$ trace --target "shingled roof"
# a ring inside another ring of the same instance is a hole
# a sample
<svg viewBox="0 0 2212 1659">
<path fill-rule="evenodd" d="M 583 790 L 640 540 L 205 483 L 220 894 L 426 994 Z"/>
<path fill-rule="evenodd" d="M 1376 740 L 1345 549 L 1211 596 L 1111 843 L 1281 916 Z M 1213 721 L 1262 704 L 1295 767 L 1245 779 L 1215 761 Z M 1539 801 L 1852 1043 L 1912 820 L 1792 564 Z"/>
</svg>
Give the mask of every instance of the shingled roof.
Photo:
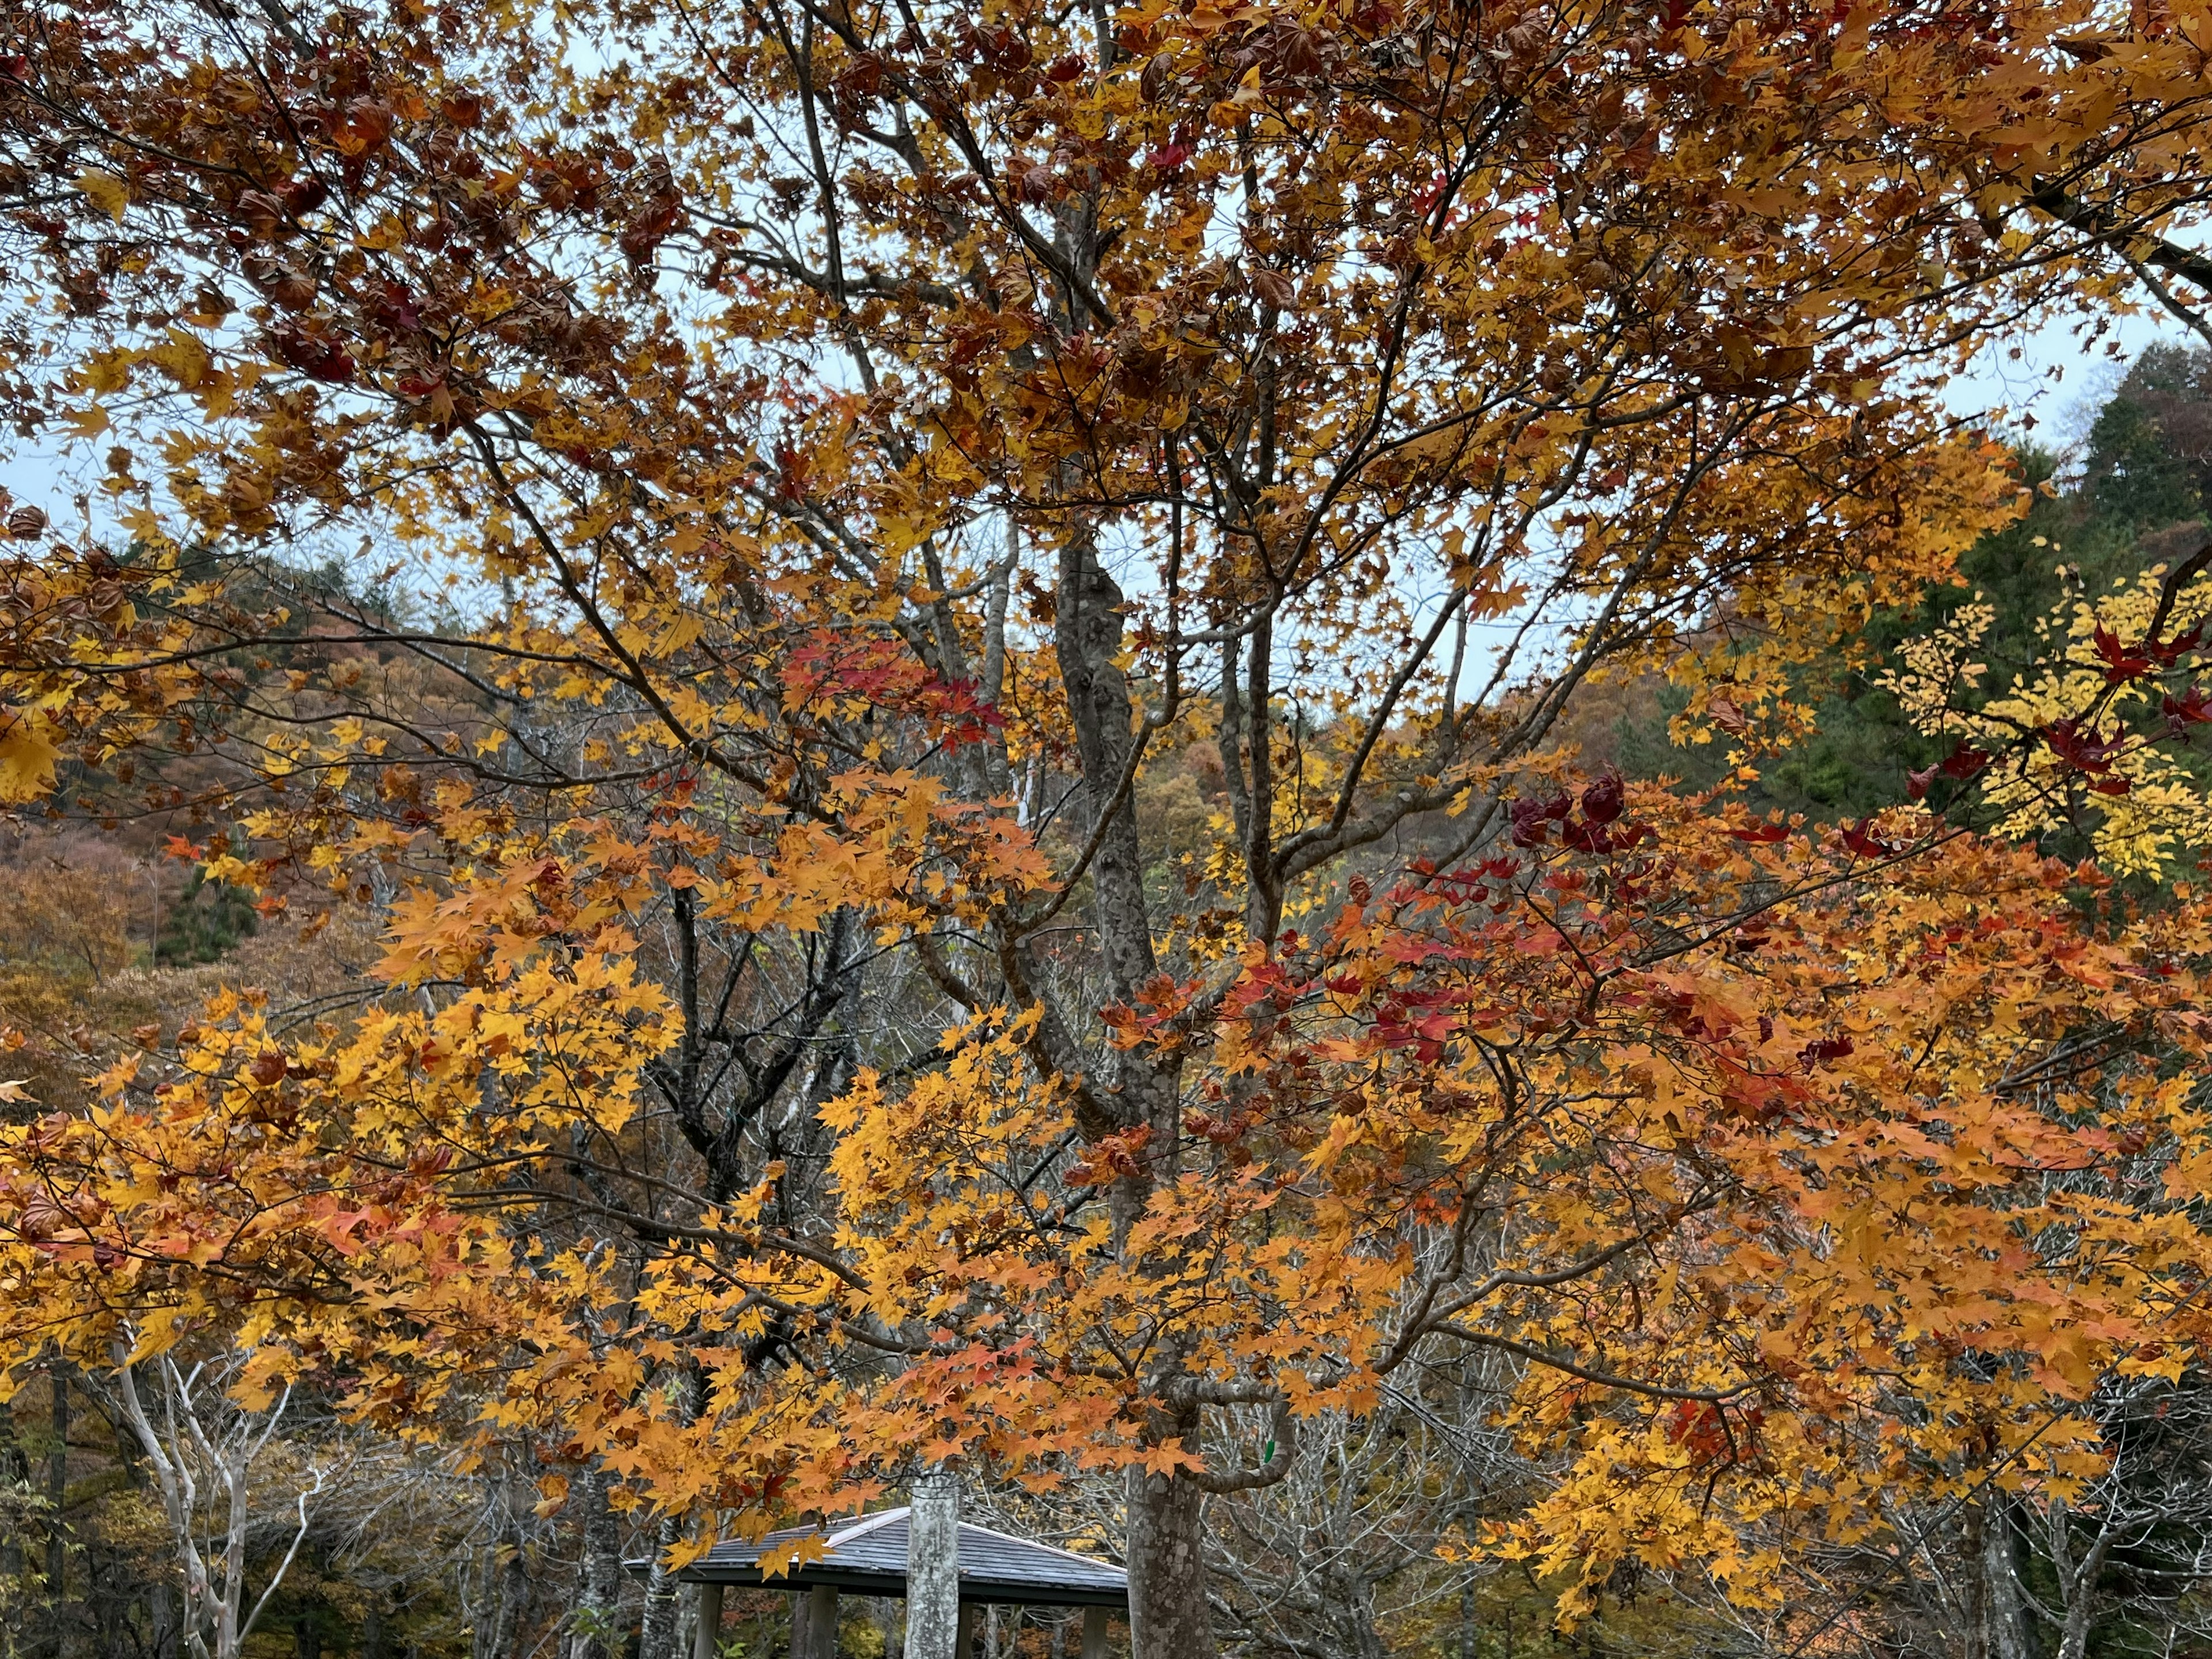
<svg viewBox="0 0 2212 1659">
<path fill-rule="evenodd" d="M 871 1514 L 828 1529 L 826 1554 L 775 1579 L 763 1579 L 757 1563 L 762 1553 L 774 1547 L 821 1534 L 823 1529 L 799 1528 L 772 1533 L 757 1543 L 720 1542 L 678 1575 L 684 1581 L 792 1589 L 825 1586 L 854 1594 L 902 1597 L 905 1595 L 908 1556 L 908 1510 L 903 1507 Z M 1097 1606 L 1127 1609 L 1127 1571 L 1110 1564 L 963 1522 L 959 1527 L 960 1598 L 965 1601 L 1004 1605 Z"/>
</svg>

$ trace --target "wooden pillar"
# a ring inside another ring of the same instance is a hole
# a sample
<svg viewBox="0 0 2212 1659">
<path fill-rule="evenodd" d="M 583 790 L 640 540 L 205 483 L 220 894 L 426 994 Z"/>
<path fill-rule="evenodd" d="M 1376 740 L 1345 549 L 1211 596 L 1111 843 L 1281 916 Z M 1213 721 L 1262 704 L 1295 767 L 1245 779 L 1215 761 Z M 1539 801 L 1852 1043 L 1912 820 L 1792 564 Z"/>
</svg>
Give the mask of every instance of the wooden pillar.
<svg viewBox="0 0 2212 1659">
<path fill-rule="evenodd" d="M 965 1613 L 959 1598 L 958 1531 L 961 1505 L 957 1476 L 940 1467 L 915 1479 L 910 1494 L 905 1659 L 967 1659 Z"/>
<path fill-rule="evenodd" d="M 1093 1606 L 1084 1610 L 1081 1659 L 1106 1659 L 1109 1611 L 1106 1607 Z"/>
<path fill-rule="evenodd" d="M 720 1583 L 703 1583 L 699 1585 L 692 1659 L 715 1659 L 725 1587 Z"/>
<path fill-rule="evenodd" d="M 975 1633 L 977 1610 L 975 1604 L 963 1602 L 959 1607 L 957 1628 L 956 1652 L 958 1659 L 974 1659 Z"/>
<path fill-rule="evenodd" d="M 832 1586 L 815 1586 L 793 1590 L 790 1649 L 791 1659 L 835 1659 L 837 1619 L 837 1591 Z"/>
</svg>

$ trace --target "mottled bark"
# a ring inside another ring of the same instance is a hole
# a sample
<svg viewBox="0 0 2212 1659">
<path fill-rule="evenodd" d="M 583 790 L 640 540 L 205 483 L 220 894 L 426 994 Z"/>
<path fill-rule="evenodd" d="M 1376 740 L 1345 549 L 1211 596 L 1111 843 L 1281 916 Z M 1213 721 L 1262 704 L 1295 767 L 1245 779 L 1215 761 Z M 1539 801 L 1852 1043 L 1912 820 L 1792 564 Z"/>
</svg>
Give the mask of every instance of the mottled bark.
<svg viewBox="0 0 2212 1659">
<path fill-rule="evenodd" d="M 1158 972 L 1143 876 L 1143 851 L 1130 782 L 1141 736 L 1128 681 L 1117 660 L 1122 647 L 1122 592 L 1101 564 L 1093 537 L 1079 530 L 1061 547 L 1055 614 L 1055 646 L 1085 778 L 1085 833 L 1092 852 L 1093 921 L 1107 991 L 1116 1001 L 1132 1001 Z M 1214 1647 L 1200 1548 L 1201 1491 L 1184 1475 L 1131 1473 L 1127 1538 L 1134 1659 L 1212 1659 Z M 1173 1058 L 1140 1048 L 1110 1056 L 1105 1094 L 1121 1125 L 1148 1131 L 1137 1171 L 1117 1182 L 1113 1196 L 1116 1245 L 1125 1249 L 1129 1230 L 1157 1184 L 1176 1177 L 1180 1136 L 1180 1073 Z M 1170 1346 L 1161 1350 L 1151 1385 L 1164 1394 L 1179 1380 L 1181 1356 Z M 1194 1443 L 1199 1425 L 1194 1413 L 1159 1425 L 1159 1439 L 1182 1436 Z"/>
<path fill-rule="evenodd" d="M 2008 1494 L 1993 1494 L 1985 1535 L 1984 1574 L 1989 1587 L 1990 1659 L 2035 1659 L 2036 1651 L 2021 1581 L 2024 1550 L 2018 1522 L 2018 1501 Z"/>
<path fill-rule="evenodd" d="M 953 1659 L 957 1645 L 959 1624 L 957 1527 L 961 1508 L 957 1479 L 950 1471 L 936 1470 L 915 1479 L 910 1497 L 908 1576 L 904 1652 L 907 1659 Z"/>
<path fill-rule="evenodd" d="M 2012 1498 L 1992 1489 L 1967 1509 L 1965 1525 L 1966 1562 L 1968 1589 L 1963 1659 L 2034 1659 L 2020 1577 L 2021 1540 L 2012 1516 Z"/>
<path fill-rule="evenodd" d="M 614 1659 L 621 1646 L 616 1636 L 622 1583 L 620 1522 L 610 1501 L 614 1477 L 604 1468 L 594 1468 L 575 1482 L 581 1544 L 577 1595 L 565 1652 L 566 1659 Z"/>
<path fill-rule="evenodd" d="M 680 1659 L 678 1584 L 666 1565 L 667 1552 L 679 1540 L 680 1528 L 675 1517 L 664 1517 L 656 1531 L 654 1558 L 647 1579 L 638 1659 Z"/>
<path fill-rule="evenodd" d="M 479 1615 L 471 1625 L 471 1659 L 508 1659 L 528 1597 L 529 1582 L 518 1528 L 504 1525 L 492 1552 L 494 1561 L 486 1580 Z"/>
<path fill-rule="evenodd" d="M 1212 1659 L 1215 1652 L 1201 1545 L 1204 1494 L 1194 1481 L 1133 1468 L 1128 1474 L 1127 1556 L 1133 1653 L 1136 1659 Z"/>
<path fill-rule="evenodd" d="M 1093 911 L 1105 978 L 1114 996 L 1126 999 L 1157 973 L 1157 962 L 1142 884 L 1142 858 L 1133 791 L 1121 787 L 1135 744 L 1133 705 L 1127 678 L 1117 660 L 1121 650 L 1123 593 L 1099 562 L 1095 541 L 1087 532 L 1076 531 L 1060 548 L 1058 594 L 1055 600 L 1055 647 L 1084 775 L 1084 830 L 1098 838 L 1090 872 L 1094 885 Z M 1128 1121 L 1143 1121 L 1142 1112 L 1132 1111 Z"/>
</svg>

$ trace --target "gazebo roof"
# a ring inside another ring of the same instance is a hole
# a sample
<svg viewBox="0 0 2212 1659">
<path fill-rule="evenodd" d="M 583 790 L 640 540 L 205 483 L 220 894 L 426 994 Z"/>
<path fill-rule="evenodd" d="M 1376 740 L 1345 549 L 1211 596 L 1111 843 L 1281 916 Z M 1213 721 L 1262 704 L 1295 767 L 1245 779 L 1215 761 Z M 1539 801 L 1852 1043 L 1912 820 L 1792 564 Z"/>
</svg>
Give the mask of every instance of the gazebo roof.
<svg viewBox="0 0 2212 1659">
<path fill-rule="evenodd" d="M 684 1581 L 793 1589 L 825 1586 L 854 1594 L 904 1597 L 908 1559 L 908 1510 L 903 1507 L 870 1514 L 826 1529 L 826 1554 L 774 1579 L 763 1579 L 757 1565 L 761 1554 L 775 1546 L 823 1534 L 823 1528 L 798 1528 L 772 1533 L 757 1543 L 720 1542 L 677 1575 Z M 962 1522 L 957 1536 L 961 1600 L 977 1603 L 1127 1607 L 1127 1579 L 1124 1569 L 1076 1553 Z"/>
</svg>

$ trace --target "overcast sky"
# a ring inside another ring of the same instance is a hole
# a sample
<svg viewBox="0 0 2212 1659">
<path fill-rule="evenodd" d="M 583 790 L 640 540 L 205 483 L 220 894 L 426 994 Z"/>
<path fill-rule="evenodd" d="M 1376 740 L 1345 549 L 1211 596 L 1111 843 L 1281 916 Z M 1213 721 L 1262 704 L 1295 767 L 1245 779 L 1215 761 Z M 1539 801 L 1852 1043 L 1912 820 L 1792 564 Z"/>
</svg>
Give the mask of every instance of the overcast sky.
<svg viewBox="0 0 2212 1659">
<path fill-rule="evenodd" d="M 2055 322 L 2035 332 L 1985 346 L 1971 373 L 1955 379 L 1948 388 L 1948 403 L 1960 415 L 1974 418 L 2005 410 L 2004 427 L 2014 429 L 2032 416 L 2031 434 L 2051 448 L 2062 449 L 2083 434 L 2096 410 L 2124 373 L 2127 362 L 2154 341 L 2187 344 L 2195 339 L 2163 314 L 2117 318 L 2101 341 L 2084 343 L 2072 322 Z"/>
</svg>

